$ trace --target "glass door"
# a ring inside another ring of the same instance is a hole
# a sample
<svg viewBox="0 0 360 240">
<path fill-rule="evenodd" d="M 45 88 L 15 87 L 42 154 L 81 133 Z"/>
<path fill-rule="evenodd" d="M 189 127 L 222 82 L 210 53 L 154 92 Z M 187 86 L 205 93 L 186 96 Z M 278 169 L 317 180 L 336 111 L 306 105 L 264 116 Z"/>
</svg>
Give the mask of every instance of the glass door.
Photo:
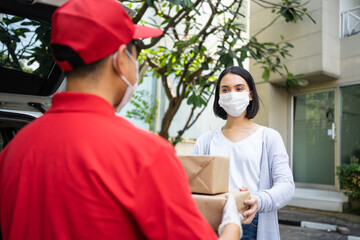
<svg viewBox="0 0 360 240">
<path fill-rule="evenodd" d="M 356 85 L 340 87 L 341 93 L 341 146 L 340 150 L 341 154 L 341 164 L 349 164 L 352 159 L 360 159 L 360 84 Z"/>
<path fill-rule="evenodd" d="M 330 91 L 318 92 L 294 96 L 293 101 L 293 170 L 295 182 L 299 185 L 310 185 L 314 188 L 314 185 L 335 187 L 335 144 L 336 136 L 335 113 L 335 90 Z"/>
</svg>

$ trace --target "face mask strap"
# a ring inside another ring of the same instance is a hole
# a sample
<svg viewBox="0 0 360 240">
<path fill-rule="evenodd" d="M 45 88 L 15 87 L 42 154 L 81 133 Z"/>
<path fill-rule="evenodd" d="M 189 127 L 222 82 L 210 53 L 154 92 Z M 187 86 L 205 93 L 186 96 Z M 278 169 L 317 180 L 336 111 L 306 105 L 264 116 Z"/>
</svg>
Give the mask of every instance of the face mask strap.
<svg viewBox="0 0 360 240">
<path fill-rule="evenodd" d="M 126 49 L 125 51 L 129 58 L 136 64 L 137 61 L 136 61 L 130 52 Z"/>
<path fill-rule="evenodd" d="M 134 86 L 138 84 L 139 80 L 139 68 L 137 60 L 135 60 L 131 53 L 126 49 L 126 51 L 125 49 L 126 53 L 131 60 L 132 60 L 136 67 L 136 81 L 134 85 Z"/>
</svg>

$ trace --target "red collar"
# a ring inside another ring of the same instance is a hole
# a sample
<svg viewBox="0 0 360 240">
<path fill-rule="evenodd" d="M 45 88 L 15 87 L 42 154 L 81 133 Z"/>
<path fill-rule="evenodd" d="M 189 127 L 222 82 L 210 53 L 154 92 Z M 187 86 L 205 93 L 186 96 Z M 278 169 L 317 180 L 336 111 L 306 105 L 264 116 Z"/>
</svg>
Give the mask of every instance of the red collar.
<svg viewBox="0 0 360 240">
<path fill-rule="evenodd" d="M 115 112 L 114 107 L 107 101 L 101 97 L 93 94 L 80 93 L 74 92 L 62 92 L 54 95 L 52 99 L 52 106 L 48 111 L 49 113 L 54 112 L 64 111 L 69 112 L 69 111 L 84 112 L 94 112 L 114 116 Z"/>
</svg>

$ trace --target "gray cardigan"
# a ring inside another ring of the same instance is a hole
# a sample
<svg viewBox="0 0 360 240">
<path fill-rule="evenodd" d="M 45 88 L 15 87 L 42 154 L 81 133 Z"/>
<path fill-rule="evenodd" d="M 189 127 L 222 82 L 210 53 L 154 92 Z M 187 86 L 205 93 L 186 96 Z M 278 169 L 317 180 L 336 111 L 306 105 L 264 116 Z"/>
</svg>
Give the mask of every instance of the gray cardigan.
<svg viewBox="0 0 360 240">
<path fill-rule="evenodd" d="M 292 172 L 290 168 L 288 155 L 282 139 L 279 133 L 275 130 L 270 128 L 264 127 L 263 135 L 260 171 L 260 182 L 259 191 L 252 194 L 258 199 L 258 206 L 259 218 L 257 234 L 257 239 L 262 240 L 275 240 L 280 239 L 280 235 L 277 214 L 277 210 L 283 207 L 290 202 L 293 197 L 295 189 Z M 210 151 L 209 147 L 212 138 L 213 132 L 208 132 L 198 138 L 191 154 L 200 155 L 209 155 Z"/>
</svg>

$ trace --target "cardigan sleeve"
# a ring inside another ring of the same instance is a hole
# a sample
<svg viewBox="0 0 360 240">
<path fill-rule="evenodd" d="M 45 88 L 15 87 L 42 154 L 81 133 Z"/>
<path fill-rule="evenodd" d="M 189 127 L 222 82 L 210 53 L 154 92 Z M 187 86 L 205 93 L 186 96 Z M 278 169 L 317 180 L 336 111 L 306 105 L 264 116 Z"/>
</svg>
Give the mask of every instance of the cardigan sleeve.
<svg viewBox="0 0 360 240">
<path fill-rule="evenodd" d="M 280 134 L 276 131 L 272 129 L 266 129 L 267 133 L 264 141 L 265 141 L 263 154 L 266 154 L 267 160 L 268 162 L 266 171 L 269 173 L 268 178 L 263 181 L 269 181 L 268 186 L 270 187 L 267 189 L 261 190 L 254 194 L 258 201 L 258 212 L 266 212 L 280 209 L 290 202 L 294 195 L 295 190 L 295 186 L 293 178 L 292 171 L 289 165 L 289 158 L 287 152 Z M 264 171 L 265 169 L 261 170 Z"/>
</svg>

